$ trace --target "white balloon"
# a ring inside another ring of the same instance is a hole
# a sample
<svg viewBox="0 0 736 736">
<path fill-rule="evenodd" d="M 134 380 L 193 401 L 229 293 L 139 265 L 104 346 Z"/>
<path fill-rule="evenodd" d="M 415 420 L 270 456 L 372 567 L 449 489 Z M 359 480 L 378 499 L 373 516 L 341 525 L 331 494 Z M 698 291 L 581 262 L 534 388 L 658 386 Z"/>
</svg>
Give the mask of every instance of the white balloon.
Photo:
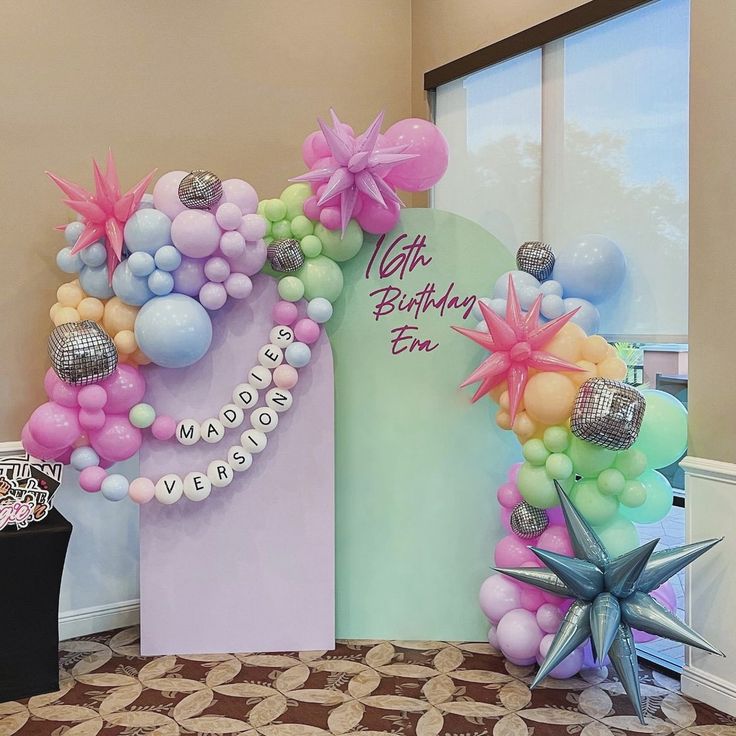
<svg viewBox="0 0 736 736">
<path fill-rule="evenodd" d="M 250 370 L 248 376 L 248 383 L 255 388 L 262 389 L 270 385 L 272 378 L 270 370 L 262 365 L 257 365 Z"/>
<path fill-rule="evenodd" d="M 195 471 L 187 474 L 184 479 L 183 484 L 183 493 L 189 500 L 197 502 L 206 499 L 210 494 L 212 485 L 208 476 L 200 472 Z"/>
<path fill-rule="evenodd" d="M 186 446 L 192 445 L 199 441 L 201 435 L 199 423 L 192 419 L 184 419 L 179 422 L 176 429 L 176 438 L 179 443 Z"/>
<path fill-rule="evenodd" d="M 253 456 L 240 445 L 235 445 L 228 450 L 227 457 L 227 462 L 235 472 L 239 472 L 247 470 L 252 464 Z"/>
<path fill-rule="evenodd" d="M 278 423 L 278 415 L 273 409 L 266 407 L 259 407 L 250 414 L 250 421 L 253 428 L 262 432 L 268 433 L 274 430 Z"/>
<path fill-rule="evenodd" d="M 183 493 L 183 483 L 181 477 L 175 474 L 168 474 L 159 479 L 155 486 L 155 497 L 160 503 L 168 505 L 175 503 L 180 499 Z"/>
<path fill-rule="evenodd" d="M 206 442 L 212 444 L 216 443 L 223 439 L 225 432 L 223 424 L 217 418 L 209 418 L 202 423 L 200 429 L 201 435 L 201 439 Z"/>
<path fill-rule="evenodd" d="M 269 337 L 270 342 L 280 348 L 285 349 L 294 339 L 294 332 L 290 327 L 283 325 L 279 325 L 272 328 Z"/>
<path fill-rule="evenodd" d="M 256 429 L 248 429 L 241 434 L 241 445 L 249 452 L 255 454 L 262 452 L 265 448 L 267 444 L 267 435 Z"/>
<path fill-rule="evenodd" d="M 288 411 L 291 407 L 293 402 L 293 398 L 291 393 L 289 390 L 280 388 L 272 388 L 267 392 L 265 400 L 268 407 L 279 413 Z"/>
<path fill-rule="evenodd" d="M 207 473 L 207 477 L 213 486 L 220 488 L 228 486 L 232 481 L 234 477 L 234 470 L 229 463 L 223 460 L 213 460 L 208 466 Z"/>
<path fill-rule="evenodd" d="M 268 369 L 273 369 L 282 363 L 283 359 L 283 351 L 277 345 L 271 344 L 267 344 L 260 348 L 258 355 L 258 362 L 264 367 Z"/>
<path fill-rule="evenodd" d="M 241 425 L 244 420 L 244 412 L 240 407 L 234 404 L 226 404 L 221 409 L 219 415 L 219 419 L 223 426 L 229 429 L 232 428 L 236 428 Z"/>
<path fill-rule="evenodd" d="M 232 397 L 234 404 L 241 408 L 246 409 L 256 405 L 258 401 L 259 394 L 258 390 L 249 383 L 241 383 L 235 387 Z"/>
</svg>

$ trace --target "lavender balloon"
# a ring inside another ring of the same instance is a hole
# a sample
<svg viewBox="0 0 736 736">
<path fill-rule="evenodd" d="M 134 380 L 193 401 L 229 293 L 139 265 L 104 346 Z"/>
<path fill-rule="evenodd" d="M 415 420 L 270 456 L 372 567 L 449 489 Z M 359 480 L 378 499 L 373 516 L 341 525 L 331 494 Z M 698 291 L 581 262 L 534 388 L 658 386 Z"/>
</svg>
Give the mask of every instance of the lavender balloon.
<svg viewBox="0 0 736 736">
<path fill-rule="evenodd" d="M 208 280 L 204 273 L 205 259 L 190 258 L 185 256 L 182 259 L 180 266 L 173 272 L 174 282 L 174 292 L 181 293 L 193 297 L 197 297 L 201 288 L 206 284 Z"/>
</svg>

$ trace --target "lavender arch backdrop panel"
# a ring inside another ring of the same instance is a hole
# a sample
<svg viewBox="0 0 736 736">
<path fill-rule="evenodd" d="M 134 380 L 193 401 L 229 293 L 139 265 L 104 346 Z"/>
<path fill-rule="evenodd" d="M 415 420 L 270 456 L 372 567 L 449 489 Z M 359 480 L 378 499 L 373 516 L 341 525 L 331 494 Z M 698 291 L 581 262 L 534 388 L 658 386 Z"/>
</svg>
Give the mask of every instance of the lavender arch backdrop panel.
<svg viewBox="0 0 736 736">
<path fill-rule="evenodd" d="M 236 474 L 233 483 L 225 489 L 214 488 L 209 498 L 197 504 L 184 498 L 170 507 L 153 502 L 141 508 L 140 540 L 141 612 L 141 649 L 143 654 L 330 649 L 334 646 L 334 485 L 333 378 L 331 349 L 324 334 L 313 348 L 313 362 L 300 372 L 292 409 L 283 415 L 264 452 L 255 457 L 250 470 Z M 244 380 L 272 326 L 271 310 L 278 297 L 273 279 L 260 275 L 250 298 L 244 302 L 232 301 L 213 316 L 214 333 L 211 351 L 196 365 L 179 371 L 152 367 L 146 370 L 149 399 L 158 412 L 201 420 L 217 414 L 221 405 L 230 402 L 233 388 Z M 186 448 L 173 441 L 146 440 L 140 454 L 142 474 L 155 479 L 168 471 L 183 475 L 223 456 L 232 444 L 237 444 L 241 429 L 228 430 L 225 440 L 215 445 L 202 443 Z"/>
</svg>

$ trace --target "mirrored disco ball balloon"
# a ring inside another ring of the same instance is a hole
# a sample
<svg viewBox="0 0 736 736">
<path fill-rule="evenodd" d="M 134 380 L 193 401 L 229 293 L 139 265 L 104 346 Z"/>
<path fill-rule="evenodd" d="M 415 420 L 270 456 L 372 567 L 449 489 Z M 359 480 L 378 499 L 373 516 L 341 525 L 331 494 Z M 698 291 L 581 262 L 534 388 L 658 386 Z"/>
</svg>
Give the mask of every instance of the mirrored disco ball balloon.
<svg viewBox="0 0 736 736">
<path fill-rule="evenodd" d="M 603 378 L 591 378 L 584 382 L 578 391 L 571 419 L 571 432 L 581 439 L 614 450 L 628 449 L 635 442 L 641 427 L 645 409 L 645 399 L 637 390 L 625 383 Z"/>
<path fill-rule="evenodd" d="M 510 525 L 513 532 L 520 537 L 526 539 L 537 537 L 545 531 L 549 524 L 548 516 L 544 510 L 531 505 L 525 501 L 521 501 L 513 510 L 510 517 Z"/>
<path fill-rule="evenodd" d="M 102 328 L 93 321 L 86 320 L 80 322 L 68 323 L 57 326 L 49 337 L 48 348 L 52 366 L 57 375 L 65 382 L 75 385 L 84 385 L 97 382 L 111 374 L 116 368 L 118 361 L 118 353 L 112 340 Z"/>
<path fill-rule="evenodd" d="M 185 176 L 181 181 L 178 188 L 178 195 L 180 200 L 188 209 L 207 209 L 219 201 L 223 194 L 222 182 L 214 173 L 203 170 L 195 170 Z"/>
<path fill-rule="evenodd" d="M 549 278 L 552 273 L 555 261 L 555 257 L 549 244 L 537 241 L 526 241 L 519 248 L 516 256 L 517 268 L 532 275 L 539 281 L 543 281 Z"/>
<path fill-rule="evenodd" d="M 270 264 L 274 271 L 285 273 L 295 272 L 305 263 L 305 257 L 298 241 L 294 239 L 282 239 L 272 242 L 267 249 L 267 257 Z"/>
</svg>

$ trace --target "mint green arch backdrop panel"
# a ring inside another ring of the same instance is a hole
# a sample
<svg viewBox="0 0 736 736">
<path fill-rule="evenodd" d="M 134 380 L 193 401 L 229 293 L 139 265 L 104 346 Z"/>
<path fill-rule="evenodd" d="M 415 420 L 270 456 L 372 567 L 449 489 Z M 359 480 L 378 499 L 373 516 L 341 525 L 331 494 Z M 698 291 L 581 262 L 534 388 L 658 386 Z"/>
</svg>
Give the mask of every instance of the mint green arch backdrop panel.
<svg viewBox="0 0 736 736">
<path fill-rule="evenodd" d="M 500 431 L 492 420 L 492 404 L 486 398 L 471 406 L 469 390 L 459 391 L 458 384 L 485 355 L 477 346 L 450 329 L 452 325 L 476 326 L 472 317 L 467 317 L 475 296 L 488 295 L 497 277 L 514 266 L 512 256 L 492 234 L 465 218 L 437 210 L 405 209 L 397 228 L 380 239 L 372 235 L 357 257 L 345 264 L 345 289 L 328 328 L 334 351 L 336 404 L 336 537 L 337 637 L 345 638 L 484 640 L 488 626 L 476 603 L 479 585 L 489 573 L 493 546 L 502 533 L 494 493 L 509 466 L 519 458 L 519 448 L 512 434 Z"/>
</svg>

